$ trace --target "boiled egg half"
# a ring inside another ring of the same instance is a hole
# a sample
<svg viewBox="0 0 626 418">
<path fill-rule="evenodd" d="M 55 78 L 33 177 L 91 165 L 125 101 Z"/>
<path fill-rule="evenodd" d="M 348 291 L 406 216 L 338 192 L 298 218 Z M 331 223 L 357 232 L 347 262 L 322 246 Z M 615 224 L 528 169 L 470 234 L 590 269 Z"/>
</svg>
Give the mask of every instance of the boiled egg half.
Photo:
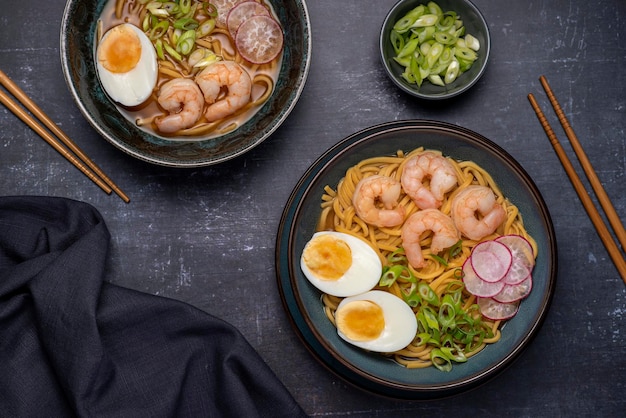
<svg viewBox="0 0 626 418">
<path fill-rule="evenodd" d="M 388 353 L 403 349 L 413 341 L 417 331 L 417 320 L 412 310 L 403 300 L 388 292 L 377 290 L 373 290 L 362 294 L 343 299 L 338 306 L 335 315 L 335 319 L 338 335 L 346 341 L 356 346 L 370 351 Z"/>
<path fill-rule="evenodd" d="M 96 57 L 96 68 L 102 85 L 107 94 L 116 102 L 122 105 L 130 107 L 139 105 L 147 100 L 152 93 L 157 81 L 158 69 L 156 53 L 152 44 L 144 32 L 132 24 L 124 23 L 109 29 L 104 35 L 97 46 Z"/>
<path fill-rule="evenodd" d="M 352 235 L 334 231 L 322 231 L 314 234 L 310 241 L 306 244 L 301 257 L 301 269 L 308 280 L 322 292 L 339 297 L 351 296 L 371 290 L 379 281 L 382 271 L 382 263 L 376 252 L 364 241 Z"/>
</svg>

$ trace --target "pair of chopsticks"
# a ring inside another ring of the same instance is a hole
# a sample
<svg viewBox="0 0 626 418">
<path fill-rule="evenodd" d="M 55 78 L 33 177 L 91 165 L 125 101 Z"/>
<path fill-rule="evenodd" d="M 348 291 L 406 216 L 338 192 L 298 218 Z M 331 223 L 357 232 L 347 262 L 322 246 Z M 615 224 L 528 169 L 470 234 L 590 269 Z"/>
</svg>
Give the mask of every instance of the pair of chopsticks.
<svg viewBox="0 0 626 418">
<path fill-rule="evenodd" d="M 9 77 L 0 69 L 0 84 L 18 100 L 34 117 L 27 112 L 4 91 L 0 89 L 0 102 L 32 129 L 43 139 L 105 192 L 110 195 L 113 191 L 127 203 L 130 201 L 129 197 L 66 135 Z"/>
<path fill-rule="evenodd" d="M 564 150 L 532 93 L 527 96 L 536 114 L 571 182 L 618 271 L 622 279 L 626 284 L 626 263 L 623 251 L 626 251 L 626 232 L 613 206 L 565 115 L 545 77 L 541 75 L 539 79 L 575 153 L 612 228 L 615 235 L 621 245 L 621 251 L 596 207 L 593 203 Z"/>
</svg>

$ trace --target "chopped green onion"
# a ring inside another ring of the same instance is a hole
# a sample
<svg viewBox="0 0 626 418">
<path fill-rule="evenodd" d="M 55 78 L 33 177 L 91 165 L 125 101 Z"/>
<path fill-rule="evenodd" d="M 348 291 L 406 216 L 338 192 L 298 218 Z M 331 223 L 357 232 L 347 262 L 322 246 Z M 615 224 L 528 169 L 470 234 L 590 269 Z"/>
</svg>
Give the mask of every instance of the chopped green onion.
<svg viewBox="0 0 626 418">
<path fill-rule="evenodd" d="M 439 308 L 438 316 L 439 322 L 443 327 L 445 329 L 453 329 L 456 324 L 455 320 L 457 312 L 455 306 L 454 302 L 449 298 L 449 295 L 446 295 Z"/>
<path fill-rule="evenodd" d="M 438 86 L 445 86 L 455 81 L 458 77 L 469 69 L 477 58 L 477 52 L 480 48 L 480 44 L 476 38 L 469 34 L 465 34 L 465 26 L 455 11 L 448 11 L 444 12 L 436 2 L 430 0 L 426 5 L 422 4 L 407 13 L 396 21 L 390 33 L 390 40 L 395 54 L 394 61 L 404 69 L 401 75 L 409 84 L 417 84 L 420 88 L 424 79 L 431 83 Z M 459 63 L 454 63 L 454 56 Z"/>
<path fill-rule="evenodd" d="M 396 54 L 397 56 L 401 50 L 405 46 L 405 42 L 404 37 L 403 37 L 396 31 L 392 31 L 390 35 L 390 39 L 394 50 Z"/>
<path fill-rule="evenodd" d="M 174 14 L 179 12 L 180 8 L 179 9 L 179 5 L 174 2 L 164 2 L 162 8 L 167 11 L 170 15 L 174 15 Z"/>
<path fill-rule="evenodd" d="M 195 38 L 196 34 L 195 30 L 191 29 L 183 33 L 179 38 L 176 45 L 176 50 L 180 52 L 183 55 L 187 55 L 191 53 L 195 44 Z"/>
<path fill-rule="evenodd" d="M 427 3 L 428 10 L 433 14 L 439 16 L 443 15 L 443 12 L 439 5 L 435 2 L 433 1 L 431 1 Z"/>
<path fill-rule="evenodd" d="M 195 19 L 187 17 L 186 18 L 182 18 L 174 22 L 174 27 L 178 29 L 187 30 L 195 29 L 199 26 L 198 22 Z"/>
<path fill-rule="evenodd" d="M 210 18 L 216 18 L 218 14 L 217 7 L 213 4 L 209 2 L 204 2 L 203 5 L 205 12 Z"/>
<path fill-rule="evenodd" d="M 160 39 L 158 39 L 155 43 L 155 47 L 157 55 L 159 59 L 164 60 L 165 58 L 163 48 L 163 41 Z"/>
<path fill-rule="evenodd" d="M 467 47 L 457 47 L 455 50 L 455 56 L 461 60 L 472 61 L 476 60 L 477 59 L 477 55 L 475 51 Z"/>
<path fill-rule="evenodd" d="M 179 61 L 182 61 L 182 56 L 171 46 L 166 42 L 163 42 L 162 45 L 166 52 L 175 59 Z"/>
<path fill-rule="evenodd" d="M 399 20 L 395 24 L 393 28 L 395 32 L 403 33 L 409 30 L 418 18 L 423 15 L 425 11 L 425 7 L 422 5 L 420 5 L 415 8 L 406 14 Z"/>
<path fill-rule="evenodd" d="M 415 283 L 413 283 L 410 288 L 408 293 L 403 290 L 402 293 L 403 299 L 410 307 L 414 308 L 418 306 L 422 303 L 422 300 L 419 293 L 417 291 L 417 287 Z"/>
<path fill-rule="evenodd" d="M 191 7 L 191 0 L 180 0 L 179 6 L 180 8 L 181 13 L 187 13 L 190 11 Z"/>
<path fill-rule="evenodd" d="M 418 291 L 422 299 L 432 305 L 438 308 L 440 301 L 439 303 L 439 298 L 429 285 L 424 282 L 420 282 L 418 285 Z"/>
<path fill-rule="evenodd" d="M 438 22 L 439 18 L 440 17 L 434 14 L 425 14 L 416 19 L 414 23 L 410 26 L 413 28 L 424 27 L 432 26 L 434 25 Z"/>
<path fill-rule="evenodd" d="M 412 282 L 416 281 L 414 277 L 410 271 L 406 266 L 399 264 L 389 267 L 385 267 L 379 281 L 379 286 L 390 286 L 399 279 L 406 281 Z"/>
<path fill-rule="evenodd" d="M 451 361 L 441 349 L 433 349 L 430 356 L 432 362 L 435 367 L 444 372 L 448 372 L 452 370 L 452 366 Z"/>
<path fill-rule="evenodd" d="M 439 263 L 447 267 L 448 265 L 447 261 L 443 258 L 435 254 L 431 254 L 430 257 L 435 260 Z"/>
<path fill-rule="evenodd" d="M 464 40 L 467 47 L 475 51 L 479 51 L 480 47 L 480 43 L 477 38 L 476 38 L 470 34 L 469 34 L 465 36 Z"/>
<path fill-rule="evenodd" d="M 161 37 L 166 33 L 169 28 L 169 23 L 167 20 L 163 20 L 153 27 L 148 34 L 148 35 L 151 40 L 155 40 Z"/>
<path fill-rule="evenodd" d="M 419 41 L 416 39 L 412 39 L 406 43 L 397 55 L 397 58 L 402 58 L 413 54 L 418 46 L 419 46 Z"/>
<path fill-rule="evenodd" d="M 404 249 L 400 247 L 396 250 L 390 254 L 388 255 L 387 260 L 389 264 L 404 263 L 408 262 L 407 261 Z"/>
<path fill-rule="evenodd" d="M 457 77 L 459 73 L 460 67 L 459 63 L 457 60 L 453 60 L 448 67 L 444 78 L 444 82 L 445 84 L 449 84 L 453 82 Z"/>
</svg>

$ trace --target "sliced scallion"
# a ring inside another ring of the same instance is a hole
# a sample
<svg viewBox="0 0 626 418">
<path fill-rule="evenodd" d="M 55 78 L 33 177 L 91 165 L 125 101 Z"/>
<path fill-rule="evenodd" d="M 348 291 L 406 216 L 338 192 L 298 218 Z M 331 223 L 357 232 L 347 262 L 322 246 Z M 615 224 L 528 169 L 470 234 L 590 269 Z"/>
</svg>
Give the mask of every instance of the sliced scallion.
<svg viewBox="0 0 626 418">
<path fill-rule="evenodd" d="M 409 83 L 421 86 L 425 79 L 438 86 L 445 86 L 455 81 L 458 77 L 469 69 L 477 59 L 480 48 L 480 43 L 476 37 L 465 33 L 466 29 L 460 16 L 454 11 L 443 11 L 435 1 L 430 1 L 426 4 L 421 4 L 407 13 L 395 22 L 390 34 L 390 40 L 395 54 L 394 61 L 405 70 L 400 75 Z"/>
</svg>

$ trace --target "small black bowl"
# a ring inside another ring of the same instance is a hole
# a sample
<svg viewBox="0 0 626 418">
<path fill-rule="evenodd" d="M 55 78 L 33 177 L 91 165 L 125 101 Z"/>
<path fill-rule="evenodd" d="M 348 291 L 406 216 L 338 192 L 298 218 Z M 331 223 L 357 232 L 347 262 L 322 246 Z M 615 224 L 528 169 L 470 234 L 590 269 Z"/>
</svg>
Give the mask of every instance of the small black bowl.
<svg viewBox="0 0 626 418">
<path fill-rule="evenodd" d="M 489 57 L 491 45 L 489 29 L 485 20 L 481 13 L 470 0 L 440 0 L 436 1 L 443 11 L 454 11 L 462 19 L 467 33 L 477 38 L 480 43 L 480 49 L 478 53 L 478 57 L 469 70 L 463 73 L 453 82 L 445 86 L 438 86 L 426 81 L 419 87 L 415 84 L 411 84 L 401 77 L 404 68 L 393 59 L 395 53 L 390 38 L 391 30 L 397 21 L 410 11 L 421 4 L 427 5 L 427 0 L 401 0 L 392 7 L 385 19 L 380 32 L 379 45 L 382 63 L 390 79 L 403 91 L 413 96 L 423 99 L 438 100 L 450 98 L 459 95 L 472 87 L 481 77 L 485 71 Z"/>
</svg>

